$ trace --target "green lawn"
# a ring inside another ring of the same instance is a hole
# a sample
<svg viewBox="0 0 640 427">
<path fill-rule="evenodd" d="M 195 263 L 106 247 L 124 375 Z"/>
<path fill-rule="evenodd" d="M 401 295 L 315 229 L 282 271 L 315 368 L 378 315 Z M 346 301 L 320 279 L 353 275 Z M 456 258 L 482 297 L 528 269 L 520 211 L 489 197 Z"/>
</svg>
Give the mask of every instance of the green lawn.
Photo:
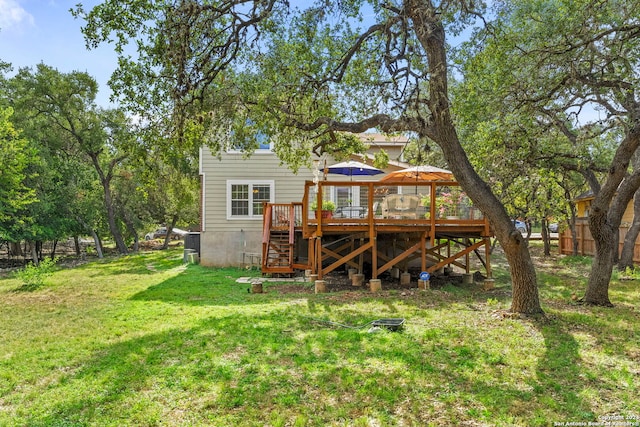
<svg viewBox="0 0 640 427">
<path fill-rule="evenodd" d="M 226 426 L 423 426 L 462 425 L 545 426 L 563 422 L 589 423 L 617 414 L 637 423 L 640 416 L 640 344 L 638 340 L 640 287 L 637 281 L 614 281 L 611 292 L 614 309 L 583 307 L 574 303 L 571 295 L 582 293 L 590 265 L 584 258 L 539 258 L 539 285 L 547 319 L 543 321 L 504 317 L 504 309 L 509 307 L 510 285 L 505 265 L 496 265 L 497 289 L 489 291 L 451 285 L 433 291 L 384 291 L 376 296 L 362 290 L 316 295 L 305 289 L 292 293 L 290 284 L 265 284 L 266 294 L 248 294 L 246 286 L 234 281 L 248 272 L 234 269 L 217 270 L 182 264 L 182 252 L 172 250 L 122 257 L 55 272 L 41 287 L 23 287 L 15 277 L 0 278 L 0 425 L 48 426 L 199 425 Z M 382 317 L 406 318 L 405 331 L 370 333 L 367 327 L 355 329 L 337 327 L 329 322 L 360 326 Z"/>
</svg>

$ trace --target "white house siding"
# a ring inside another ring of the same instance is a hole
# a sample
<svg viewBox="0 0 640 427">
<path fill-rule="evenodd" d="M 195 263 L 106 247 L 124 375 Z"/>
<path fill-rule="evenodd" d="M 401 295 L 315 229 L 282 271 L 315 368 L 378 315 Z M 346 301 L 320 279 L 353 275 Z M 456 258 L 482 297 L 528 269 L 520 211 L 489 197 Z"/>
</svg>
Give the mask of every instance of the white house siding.
<svg viewBox="0 0 640 427">
<path fill-rule="evenodd" d="M 203 177 L 203 204 L 200 259 L 202 264 L 208 266 L 239 266 L 243 260 L 243 253 L 261 253 L 262 218 L 248 219 L 228 219 L 227 214 L 227 184 L 228 180 L 273 181 L 274 187 L 274 203 L 290 203 L 294 201 L 302 201 L 305 180 L 313 180 L 313 173 L 307 168 L 301 168 L 296 176 L 286 166 L 282 166 L 274 153 L 254 153 L 250 159 L 243 158 L 242 154 L 225 153 L 220 160 L 212 155 L 206 146 L 201 152 L 200 171 Z"/>
</svg>

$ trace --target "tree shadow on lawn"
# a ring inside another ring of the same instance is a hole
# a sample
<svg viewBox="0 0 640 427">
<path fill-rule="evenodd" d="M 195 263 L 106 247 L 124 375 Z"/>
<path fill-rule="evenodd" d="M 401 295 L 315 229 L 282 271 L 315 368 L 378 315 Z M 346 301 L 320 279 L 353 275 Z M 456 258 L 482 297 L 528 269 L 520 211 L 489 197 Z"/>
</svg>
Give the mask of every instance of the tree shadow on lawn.
<svg viewBox="0 0 640 427">
<path fill-rule="evenodd" d="M 151 275 L 166 271 L 183 265 L 182 255 L 177 253 L 175 254 L 148 252 L 150 253 L 134 253 L 127 255 L 118 255 L 95 260 L 74 268 L 78 269 L 85 270 L 88 277 L 96 277 L 126 274 L 135 275 Z"/>
<path fill-rule="evenodd" d="M 458 305 L 477 311 L 496 309 L 508 304 L 511 296 L 511 287 L 507 285 L 499 285 L 488 291 L 483 290 L 477 285 L 447 285 L 423 292 L 416 288 L 387 290 L 372 294 L 366 287 L 337 287 L 335 291 L 321 294 L 314 294 L 314 284 L 297 282 L 263 282 L 264 294 L 250 294 L 251 285 L 246 283 L 235 283 L 236 278 L 242 275 L 242 271 L 220 272 L 195 266 L 191 266 L 184 271 L 160 283 L 135 294 L 129 299 L 137 301 L 156 301 L 197 306 L 238 306 L 268 304 L 281 302 L 305 304 L 310 314 L 329 313 L 336 307 L 345 307 L 358 302 L 373 303 L 387 307 L 383 310 L 388 316 L 406 316 L 407 307 L 417 309 L 429 309 Z M 556 299 L 542 302 L 544 308 L 549 310 L 559 323 L 558 328 L 568 322 L 579 326 L 581 322 L 587 324 L 593 315 L 601 316 L 603 320 L 597 328 L 591 328 L 590 333 L 598 335 L 598 342 L 616 341 L 621 337 L 629 337 L 630 331 L 616 329 L 615 320 L 605 324 L 606 319 L 616 314 L 620 316 L 620 320 L 629 319 L 632 328 L 636 325 L 640 325 L 640 316 L 632 305 L 622 304 L 612 309 L 587 308 Z M 625 346 L 616 345 L 606 349 L 613 353 Z"/>
<path fill-rule="evenodd" d="M 57 384 L 44 387 L 43 392 L 27 404 L 24 413 L 31 413 L 23 424 L 33 426 L 98 424 L 105 421 L 121 420 L 125 423 L 198 423 L 217 420 L 226 425 L 254 425 L 276 412 L 290 421 L 301 415 L 311 420 L 310 425 L 322 425 L 347 419 L 355 420 L 363 414 L 384 424 L 445 424 L 478 421 L 495 425 L 548 425 L 555 421 L 582 421 L 594 418 L 588 404 L 580 396 L 583 383 L 579 378 L 587 370 L 581 364 L 576 341 L 557 324 L 533 325 L 544 337 L 544 353 L 539 356 L 536 372 L 524 373 L 524 384 L 515 384 L 509 377 L 518 367 L 506 365 L 504 355 L 480 334 L 467 331 L 457 339 L 451 337 L 463 332 L 432 327 L 397 333 L 368 333 L 364 330 L 335 329 L 318 324 L 298 314 L 298 307 L 288 307 L 266 314 L 248 315 L 239 313 L 220 318 L 208 318 L 187 329 L 178 328 L 150 334 L 110 345 L 96 351 L 74 371 L 63 377 Z M 548 420 L 554 414 L 562 414 L 562 419 Z M 512 320 L 504 320 L 507 331 Z"/>
<path fill-rule="evenodd" d="M 264 294 L 251 294 L 251 283 L 237 283 L 236 279 L 241 277 L 242 271 L 236 271 L 231 275 L 220 274 L 214 269 L 209 269 L 197 266 L 190 266 L 182 272 L 158 284 L 149 287 L 131 297 L 132 300 L 160 301 L 191 305 L 204 305 L 223 306 L 257 304 L 303 298 L 320 303 L 327 300 L 337 303 L 349 304 L 355 300 L 376 299 L 392 306 L 395 301 L 411 303 L 411 298 L 421 305 L 425 304 L 430 305 L 430 301 L 440 303 L 446 300 L 457 301 L 462 298 L 468 301 L 484 302 L 489 298 L 502 298 L 510 295 L 510 287 L 500 287 L 490 291 L 484 291 L 477 285 L 466 286 L 442 281 L 441 285 L 434 286 L 433 290 L 426 293 L 417 290 L 417 283 L 412 283 L 411 287 L 388 286 L 378 293 L 370 293 L 368 286 L 353 287 L 350 282 L 346 285 L 342 279 L 327 279 L 327 293 L 315 294 L 313 283 L 305 282 L 263 281 Z M 260 276 L 254 279 L 261 280 Z"/>
<path fill-rule="evenodd" d="M 24 283 L 19 286 L 18 287 L 13 289 L 12 292 L 18 293 L 25 292 L 34 292 L 39 290 L 44 287 L 44 283 L 34 284 L 33 284 Z"/>
<path fill-rule="evenodd" d="M 584 395 L 590 395 L 594 404 L 593 409 L 597 418 L 610 414 L 625 414 L 637 419 L 638 397 L 640 393 L 640 385 L 637 380 L 640 375 L 640 347 L 637 340 L 637 331 L 640 324 L 640 318 L 635 307 L 620 305 L 612 308 L 576 306 L 570 307 L 560 304 L 555 316 L 551 314 L 549 322 L 540 325 L 540 331 L 551 344 L 547 348 L 557 348 L 556 354 L 550 354 L 549 359 L 541 368 L 541 372 L 550 378 L 560 374 L 562 378 L 573 377 L 576 383 L 582 385 L 581 390 Z M 575 367 L 569 359 L 563 357 L 564 353 L 575 353 L 577 362 Z M 590 420 L 585 413 L 584 419 Z"/>
<path fill-rule="evenodd" d="M 178 275 L 135 294 L 130 299 L 136 301 L 158 301 L 197 306 L 227 306 L 242 305 L 263 304 L 280 300 L 292 300 L 292 295 L 282 295 L 268 291 L 261 294 L 254 294 L 250 292 L 251 285 L 246 283 L 232 283 L 228 280 L 217 283 L 206 278 L 190 278 L 188 272 L 183 272 Z"/>
<path fill-rule="evenodd" d="M 581 393 L 592 385 L 583 380 L 585 374 L 589 373 L 579 353 L 580 346 L 571 333 L 567 332 L 565 323 L 554 316 L 554 318 L 537 321 L 533 324 L 543 337 L 545 350 L 537 363 L 537 379 L 529 383 L 537 393 L 541 401 L 556 414 L 562 414 L 562 418 L 547 420 L 550 425 L 556 422 L 584 422 L 595 421 L 596 417 L 589 403 L 581 397 Z"/>
</svg>

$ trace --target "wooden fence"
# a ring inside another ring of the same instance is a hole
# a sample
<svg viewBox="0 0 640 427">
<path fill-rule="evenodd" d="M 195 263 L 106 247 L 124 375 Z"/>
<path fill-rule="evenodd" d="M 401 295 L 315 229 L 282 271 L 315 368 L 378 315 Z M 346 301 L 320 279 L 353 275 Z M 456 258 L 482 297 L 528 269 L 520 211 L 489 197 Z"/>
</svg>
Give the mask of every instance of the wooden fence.
<svg viewBox="0 0 640 427">
<path fill-rule="evenodd" d="M 595 243 L 588 226 L 588 218 L 578 218 L 576 222 L 576 230 L 578 245 L 578 255 L 585 255 L 592 256 L 595 251 Z M 573 255 L 573 241 L 570 229 L 566 229 L 559 235 L 558 244 L 560 254 Z M 619 229 L 619 253 L 621 252 L 626 234 L 630 224 L 622 224 Z M 634 263 L 640 263 L 640 236 L 636 241 L 633 259 Z"/>
</svg>

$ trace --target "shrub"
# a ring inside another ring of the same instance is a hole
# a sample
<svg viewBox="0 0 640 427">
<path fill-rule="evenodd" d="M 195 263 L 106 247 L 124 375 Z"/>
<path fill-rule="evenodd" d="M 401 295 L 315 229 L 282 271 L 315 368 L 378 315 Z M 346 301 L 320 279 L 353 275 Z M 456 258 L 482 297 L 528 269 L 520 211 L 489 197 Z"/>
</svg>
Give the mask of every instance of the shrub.
<svg viewBox="0 0 640 427">
<path fill-rule="evenodd" d="M 46 278 L 52 275 L 55 266 L 58 259 L 57 257 L 53 259 L 49 258 L 43 259 L 37 267 L 34 263 L 29 264 L 22 269 L 16 272 L 15 277 L 22 282 L 24 286 L 36 288 L 42 286 Z"/>
</svg>

